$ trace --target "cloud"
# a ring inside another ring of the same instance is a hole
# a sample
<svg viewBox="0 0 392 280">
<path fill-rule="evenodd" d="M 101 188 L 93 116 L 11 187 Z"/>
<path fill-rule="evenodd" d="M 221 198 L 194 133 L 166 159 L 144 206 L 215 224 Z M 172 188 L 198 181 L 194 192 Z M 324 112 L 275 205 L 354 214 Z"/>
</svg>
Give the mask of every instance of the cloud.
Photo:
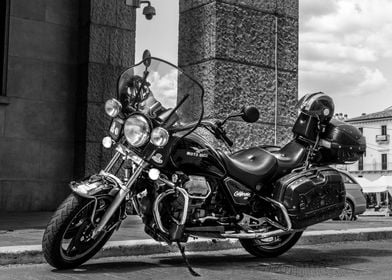
<svg viewBox="0 0 392 280">
<path fill-rule="evenodd" d="M 162 76 L 159 75 L 162 74 L 156 71 L 149 74 L 149 81 L 151 84 L 151 89 L 155 98 L 166 108 L 173 108 L 176 106 L 177 98 L 177 78 L 178 72 L 175 68 L 168 73 Z"/>
<path fill-rule="evenodd" d="M 299 76 L 302 77 L 299 81 L 299 91 L 300 95 L 312 92 L 322 91 L 332 96 L 343 95 L 358 96 L 372 94 L 377 91 L 384 92 L 388 90 L 388 83 L 386 78 L 382 72 L 378 69 L 364 66 L 360 67 L 343 63 L 335 62 L 324 62 L 302 61 L 301 64 Z"/>
<path fill-rule="evenodd" d="M 325 15 L 336 12 L 337 8 L 337 5 L 335 0 L 324 0 L 320 1 L 310 0 L 301 0 L 300 3 L 300 18 L 306 20 L 307 20 L 312 17 L 318 16 Z"/>
<path fill-rule="evenodd" d="M 392 1 L 386 0 L 331 0 L 325 1 L 301 0 L 299 4 L 300 11 L 299 58 L 299 95 L 312 91 L 324 91 L 333 95 L 356 96 L 363 96 L 373 94 L 377 91 L 385 93 L 391 88 L 392 72 L 392 19 L 390 14 L 392 10 Z"/>
<path fill-rule="evenodd" d="M 328 59 L 332 60 L 337 59 L 344 59 L 356 61 L 361 62 L 374 61 L 378 60 L 377 54 L 375 50 L 363 46 L 347 45 L 337 41 L 327 42 L 323 41 L 319 42 L 305 42 L 301 44 L 302 50 L 301 49 L 303 59 L 319 60 L 320 59 Z"/>
<path fill-rule="evenodd" d="M 363 67 L 359 70 L 361 71 L 363 75 L 363 79 L 358 85 L 358 93 L 361 94 L 366 94 L 371 93 L 375 91 L 382 90 L 385 85 L 387 84 L 387 80 L 379 69 L 371 69 L 364 67 Z"/>
</svg>

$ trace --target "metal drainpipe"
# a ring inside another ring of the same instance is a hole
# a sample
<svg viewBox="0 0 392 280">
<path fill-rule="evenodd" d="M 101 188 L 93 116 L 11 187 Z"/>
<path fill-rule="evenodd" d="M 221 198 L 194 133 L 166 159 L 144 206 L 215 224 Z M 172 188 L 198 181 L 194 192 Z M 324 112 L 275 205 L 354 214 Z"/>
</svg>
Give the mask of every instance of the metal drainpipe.
<svg viewBox="0 0 392 280">
<path fill-rule="evenodd" d="M 275 110 L 274 137 L 274 144 L 276 147 L 277 143 L 277 123 L 278 105 L 278 61 L 277 63 L 278 56 L 277 51 L 278 53 L 278 17 L 275 13 Z"/>
</svg>

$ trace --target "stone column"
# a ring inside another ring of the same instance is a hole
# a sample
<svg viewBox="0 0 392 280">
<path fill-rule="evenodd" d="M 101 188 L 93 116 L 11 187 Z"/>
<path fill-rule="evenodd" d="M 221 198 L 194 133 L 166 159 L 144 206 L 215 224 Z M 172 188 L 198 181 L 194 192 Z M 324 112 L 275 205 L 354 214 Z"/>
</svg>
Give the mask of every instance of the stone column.
<svg viewBox="0 0 392 280">
<path fill-rule="evenodd" d="M 201 81 L 206 91 L 205 103 L 206 117 L 221 118 L 232 112 L 239 111 L 243 105 L 255 105 L 261 113 L 259 122 L 252 124 L 247 124 L 240 120 L 230 121 L 227 126 L 228 135 L 235 141 L 235 148 L 242 148 L 254 145 L 274 144 L 275 107 L 275 21 L 277 16 L 277 54 L 278 100 L 277 143 L 282 144 L 288 141 L 291 135 L 291 128 L 296 116 L 294 108 L 297 98 L 298 56 L 298 0 L 265 0 L 261 1 L 243 0 L 239 1 L 229 0 L 180 0 L 179 41 L 179 66 L 191 73 Z"/>
<path fill-rule="evenodd" d="M 117 80 L 122 71 L 134 63 L 134 59 L 136 14 L 135 9 L 125 4 L 125 0 L 82 0 L 81 5 L 80 46 L 80 88 L 78 98 L 78 109 L 76 118 L 77 128 L 75 157 L 76 155 L 75 176 L 80 177 L 97 172 L 107 163 L 108 151 L 104 151 L 100 141 L 106 134 L 110 120 L 104 112 L 104 103 L 108 98 L 115 97 Z"/>
</svg>

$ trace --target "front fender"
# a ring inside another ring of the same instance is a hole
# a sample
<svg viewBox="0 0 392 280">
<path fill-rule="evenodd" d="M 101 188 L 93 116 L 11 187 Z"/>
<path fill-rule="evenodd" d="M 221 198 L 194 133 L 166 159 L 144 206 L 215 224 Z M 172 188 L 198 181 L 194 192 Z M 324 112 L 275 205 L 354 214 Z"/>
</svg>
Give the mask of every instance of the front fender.
<svg viewBox="0 0 392 280">
<path fill-rule="evenodd" d="M 112 174 L 101 171 L 100 173 L 91 176 L 85 180 L 78 182 L 72 181 L 69 186 L 72 192 L 82 197 L 93 199 L 97 196 L 103 194 L 109 195 L 114 197 L 123 186 L 121 180 Z"/>
</svg>

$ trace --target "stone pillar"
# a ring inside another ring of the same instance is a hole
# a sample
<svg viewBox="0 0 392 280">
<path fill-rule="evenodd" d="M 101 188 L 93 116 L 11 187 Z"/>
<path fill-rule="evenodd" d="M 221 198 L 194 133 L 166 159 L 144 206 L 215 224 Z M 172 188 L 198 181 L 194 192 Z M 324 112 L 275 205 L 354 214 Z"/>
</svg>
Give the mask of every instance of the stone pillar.
<svg viewBox="0 0 392 280">
<path fill-rule="evenodd" d="M 104 111 L 104 103 L 108 98 L 115 97 L 117 80 L 121 72 L 134 63 L 136 13 L 134 8 L 126 5 L 124 0 L 82 0 L 81 5 L 80 48 L 80 84 L 78 106 L 76 121 L 77 125 L 75 157 L 76 157 L 75 176 L 79 177 L 98 172 L 107 162 L 109 152 L 102 149 L 101 140 L 106 134 L 110 121 Z"/>
<path fill-rule="evenodd" d="M 179 41 L 179 66 L 193 74 L 203 85 L 206 91 L 205 106 L 205 117 L 222 118 L 232 112 L 237 112 L 245 105 L 255 105 L 261 113 L 259 122 L 252 124 L 247 124 L 240 120 L 230 121 L 227 126 L 228 135 L 235 141 L 235 148 L 242 148 L 254 145 L 274 144 L 275 96 L 275 20 L 277 15 L 278 20 L 277 38 L 278 42 L 277 53 L 278 100 L 277 143 L 282 144 L 288 141 L 291 135 L 291 128 L 296 116 L 294 108 L 297 98 L 298 56 L 298 0 L 265 0 L 261 1 L 245 0 L 238 1 L 230 0 L 180 0 Z"/>
</svg>

